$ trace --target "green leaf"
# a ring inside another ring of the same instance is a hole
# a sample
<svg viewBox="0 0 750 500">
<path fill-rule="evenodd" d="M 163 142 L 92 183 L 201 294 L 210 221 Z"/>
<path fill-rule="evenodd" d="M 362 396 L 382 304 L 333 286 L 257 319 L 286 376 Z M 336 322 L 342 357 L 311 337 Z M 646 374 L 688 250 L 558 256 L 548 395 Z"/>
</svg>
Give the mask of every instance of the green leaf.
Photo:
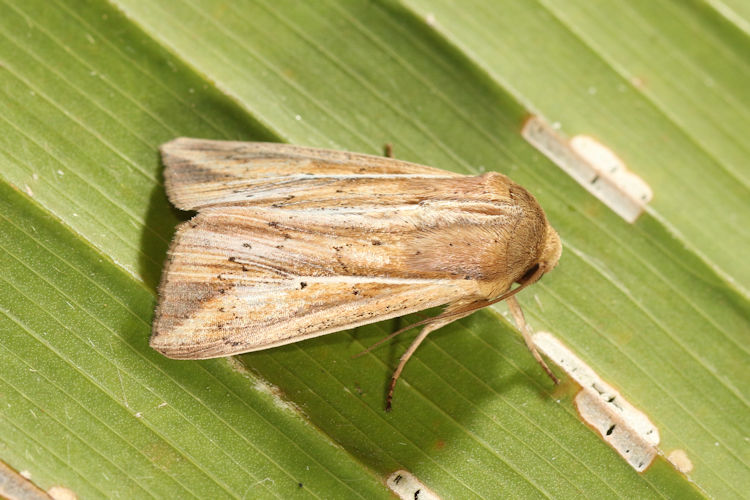
<svg viewBox="0 0 750 500">
<path fill-rule="evenodd" d="M 83 497 L 388 497 L 385 478 L 396 469 L 407 469 L 443 497 L 735 497 L 750 491 L 749 401 L 750 267 L 744 255 L 750 241 L 750 212 L 744 131 L 748 129 L 748 23 L 742 5 L 689 2 L 588 2 L 264 1 L 4 0 L 0 4 L 0 264 L 4 270 L 0 294 L 0 458 L 44 488 L 62 484 Z M 171 361 L 151 350 L 147 343 L 161 265 L 175 224 L 189 216 L 173 209 L 165 198 L 157 147 L 176 136 L 279 141 L 376 153 L 392 142 L 397 157 L 466 173 L 496 169 L 534 192 L 565 243 L 559 268 L 519 296 L 533 328 L 553 332 L 658 427 L 662 454 L 684 449 L 694 466 L 686 478 L 660 457 L 645 473 L 637 473 L 580 420 L 572 403 L 573 383 L 554 389 L 504 317 L 486 310 L 432 334 L 406 367 L 390 415 L 381 411 L 387 380 L 410 335 L 355 361 L 350 357 L 413 318 L 383 323 L 229 360 Z M 541 114 L 569 135 L 592 134 L 619 154 L 654 189 L 654 199 L 635 225 L 625 223 L 523 140 L 518 131 L 529 113 Z"/>
</svg>

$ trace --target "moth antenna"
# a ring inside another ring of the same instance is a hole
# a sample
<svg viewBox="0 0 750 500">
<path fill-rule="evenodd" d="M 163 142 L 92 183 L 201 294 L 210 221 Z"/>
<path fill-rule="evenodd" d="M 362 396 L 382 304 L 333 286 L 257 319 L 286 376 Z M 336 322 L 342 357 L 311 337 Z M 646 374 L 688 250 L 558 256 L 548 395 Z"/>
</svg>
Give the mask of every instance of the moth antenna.
<svg viewBox="0 0 750 500">
<path fill-rule="evenodd" d="M 424 325 L 429 323 L 441 317 L 441 315 L 435 317 L 426 319 L 412 324 L 398 330 L 392 333 L 380 340 L 370 346 L 362 351 L 352 356 L 352 359 L 355 359 L 364 355 L 370 352 L 384 343 L 400 334 L 405 332 L 418 326 Z"/>
<path fill-rule="evenodd" d="M 540 268 L 527 280 L 519 286 L 514 289 L 509 291 L 497 298 L 490 301 L 483 300 L 472 302 L 467 305 L 454 310 L 449 309 L 438 315 L 412 324 L 400 329 L 378 341 L 364 350 L 353 356 L 352 360 L 370 352 L 384 343 L 402 333 L 416 327 L 451 318 L 450 321 L 456 320 L 469 314 L 474 311 L 507 299 L 519 292 L 524 288 L 538 280 L 541 275 L 544 274 L 544 270 Z"/>
<path fill-rule="evenodd" d="M 467 315 L 472 312 L 494 304 L 510 298 L 538 280 L 545 272 L 543 268 L 539 267 L 531 276 L 517 287 L 492 300 L 481 300 L 472 302 L 460 308 L 453 310 L 449 310 L 428 320 L 413 324 L 412 327 L 432 321 L 440 320 L 446 318 L 454 317 L 454 319 L 458 319 L 458 316 L 462 317 Z"/>
<path fill-rule="evenodd" d="M 541 277 L 546 271 L 542 266 L 539 266 L 533 274 L 517 287 L 509 291 L 497 298 L 493 299 L 489 301 L 485 301 L 481 307 L 485 307 L 499 302 L 507 299 L 514 296 L 528 286 L 538 281 Z"/>
<path fill-rule="evenodd" d="M 559 384 L 559 380 L 544 361 L 537 350 L 533 342 L 531 334 L 525 320 L 523 312 L 515 297 L 510 297 L 507 301 L 510 311 L 518 327 L 521 331 L 526 344 L 532 355 L 556 385 Z"/>
</svg>

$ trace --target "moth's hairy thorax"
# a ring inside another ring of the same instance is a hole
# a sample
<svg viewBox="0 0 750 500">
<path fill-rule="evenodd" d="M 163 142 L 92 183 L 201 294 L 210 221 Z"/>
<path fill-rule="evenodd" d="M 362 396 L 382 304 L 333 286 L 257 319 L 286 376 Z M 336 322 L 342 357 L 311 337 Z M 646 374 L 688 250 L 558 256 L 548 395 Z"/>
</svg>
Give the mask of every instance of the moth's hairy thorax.
<svg viewBox="0 0 750 500">
<path fill-rule="evenodd" d="M 491 299 L 503 293 L 529 269 L 540 261 L 548 232 L 548 223 L 538 203 L 529 192 L 502 174 L 491 172 L 475 178 L 470 182 L 465 178 L 461 179 L 462 189 L 472 191 L 462 193 L 461 199 L 433 199 L 428 202 L 432 208 L 440 205 L 440 210 L 450 212 L 444 219 L 444 223 L 437 227 L 427 227 L 408 242 L 406 250 L 408 266 L 419 271 L 433 271 L 449 273 L 451 277 L 477 281 L 478 295 Z"/>
</svg>

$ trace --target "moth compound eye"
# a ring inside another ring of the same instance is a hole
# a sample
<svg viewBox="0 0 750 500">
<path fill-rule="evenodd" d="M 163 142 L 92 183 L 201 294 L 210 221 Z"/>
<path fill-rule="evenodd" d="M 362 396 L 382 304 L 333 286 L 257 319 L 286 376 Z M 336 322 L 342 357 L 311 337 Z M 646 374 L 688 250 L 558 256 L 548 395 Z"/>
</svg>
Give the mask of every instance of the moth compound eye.
<svg viewBox="0 0 750 500">
<path fill-rule="evenodd" d="M 521 284 L 524 283 L 530 279 L 537 272 L 539 268 L 539 264 L 537 263 L 527 270 L 516 282 Z"/>
</svg>

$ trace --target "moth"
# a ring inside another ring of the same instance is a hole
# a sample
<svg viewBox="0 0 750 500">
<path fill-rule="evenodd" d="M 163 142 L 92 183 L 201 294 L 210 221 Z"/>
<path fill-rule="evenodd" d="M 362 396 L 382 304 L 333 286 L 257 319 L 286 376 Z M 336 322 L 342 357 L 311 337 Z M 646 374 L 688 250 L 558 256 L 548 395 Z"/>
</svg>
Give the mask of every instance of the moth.
<svg viewBox="0 0 750 500">
<path fill-rule="evenodd" d="M 386 399 L 386 409 L 390 409 L 396 381 L 410 356 L 430 332 L 488 305 L 506 300 L 532 354 L 555 382 L 556 378 L 536 351 L 514 295 L 555 267 L 561 254 L 561 241 L 536 200 L 528 191 L 498 172 L 469 176 L 389 158 L 274 143 L 233 142 L 178 138 L 161 146 L 167 195 L 176 208 L 198 212 L 193 218 L 179 226 L 171 244 L 161 282 L 150 345 L 165 356 L 178 359 L 205 359 L 266 349 L 439 306 L 447 306 L 440 315 L 407 327 L 424 326 L 395 368 Z"/>
</svg>

